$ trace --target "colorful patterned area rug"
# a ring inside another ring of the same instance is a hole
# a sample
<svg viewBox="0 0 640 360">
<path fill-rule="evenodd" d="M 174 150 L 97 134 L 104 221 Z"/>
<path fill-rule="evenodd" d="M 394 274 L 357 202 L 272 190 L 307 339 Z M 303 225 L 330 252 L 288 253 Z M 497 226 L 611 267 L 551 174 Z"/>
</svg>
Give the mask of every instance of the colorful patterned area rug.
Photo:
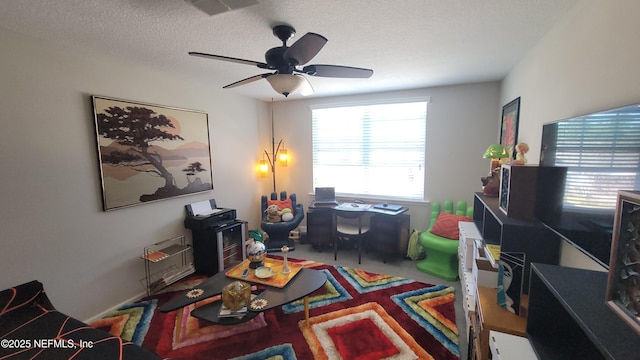
<svg viewBox="0 0 640 360">
<path fill-rule="evenodd" d="M 104 329 L 127 340 L 135 342 L 165 358 L 180 359 L 241 359 L 245 360 L 282 359 L 347 359 L 351 360 L 396 359 L 459 359 L 458 330 L 455 323 L 454 288 L 440 285 L 433 285 L 390 275 L 370 273 L 362 270 L 301 260 L 289 259 L 310 268 L 325 272 L 329 281 L 309 297 L 310 319 L 308 325 L 304 318 L 304 306 L 301 300 L 265 312 L 244 324 L 232 326 L 218 325 L 191 317 L 190 313 L 195 307 L 211 301 L 220 301 L 218 296 L 170 313 L 160 313 L 157 308 L 181 291 L 192 288 L 206 278 L 195 275 L 173 285 L 162 292 L 127 305 L 90 325 Z"/>
</svg>

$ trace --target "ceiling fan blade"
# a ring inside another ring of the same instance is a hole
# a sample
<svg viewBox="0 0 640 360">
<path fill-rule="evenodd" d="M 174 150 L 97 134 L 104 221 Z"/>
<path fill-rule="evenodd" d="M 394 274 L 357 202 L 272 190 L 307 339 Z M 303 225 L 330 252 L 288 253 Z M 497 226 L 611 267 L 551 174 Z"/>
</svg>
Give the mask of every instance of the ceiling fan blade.
<svg viewBox="0 0 640 360">
<path fill-rule="evenodd" d="M 260 74 L 232 83 L 222 87 L 225 88 L 232 88 L 250 83 L 261 79 L 266 78 L 271 75 L 273 74 L 271 73 L 263 73 L 265 74 Z"/>
<path fill-rule="evenodd" d="M 303 67 L 302 72 L 308 75 L 322 77 L 351 78 L 370 78 L 373 74 L 373 70 L 369 69 L 353 67 L 334 65 L 311 65 Z"/>
<path fill-rule="evenodd" d="M 194 56 L 212 59 L 232 62 L 249 65 L 253 65 L 265 69 L 269 67 L 266 63 L 249 60 L 242 59 L 224 56 L 204 53 L 198 52 L 190 52 L 187 54 Z"/>
<path fill-rule="evenodd" d="M 328 40 L 321 35 L 309 32 L 303 36 L 287 49 L 283 54 L 284 59 L 296 65 L 301 65 L 306 63 L 312 59 L 321 50 Z"/>
</svg>

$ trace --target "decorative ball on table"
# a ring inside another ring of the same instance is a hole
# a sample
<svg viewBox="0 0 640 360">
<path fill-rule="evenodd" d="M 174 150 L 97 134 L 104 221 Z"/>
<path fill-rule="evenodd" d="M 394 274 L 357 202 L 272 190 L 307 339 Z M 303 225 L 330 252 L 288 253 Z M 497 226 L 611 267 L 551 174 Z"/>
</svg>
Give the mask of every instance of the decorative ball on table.
<svg viewBox="0 0 640 360">
<path fill-rule="evenodd" d="M 256 269 L 264 265 L 264 257 L 266 253 L 266 246 L 261 242 L 254 240 L 256 239 L 250 239 L 253 240 L 247 247 L 247 257 L 250 262 L 249 267 L 252 269 Z"/>
</svg>

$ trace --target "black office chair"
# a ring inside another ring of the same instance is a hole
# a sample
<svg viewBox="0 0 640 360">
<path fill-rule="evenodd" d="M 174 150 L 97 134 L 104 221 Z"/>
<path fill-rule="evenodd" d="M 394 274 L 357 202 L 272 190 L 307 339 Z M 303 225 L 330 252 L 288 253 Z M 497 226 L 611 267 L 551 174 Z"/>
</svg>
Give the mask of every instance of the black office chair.
<svg viewBox="0 0 640 360">
<path fill-rule="evenodd" d="M 341 210 L 335 209 L 334 213 L 336 217 L 336 235 L 334 238 L 334 260 L 337 260 L 338 244 L 339 240 L 356 240 L 358 249 L 358 263 L 361 264 L 361 254 L 363 245 L 361 241 L 367 237 L 369 229 L 369 220 L 365 211 L 357 211 Z"/>
</svg>

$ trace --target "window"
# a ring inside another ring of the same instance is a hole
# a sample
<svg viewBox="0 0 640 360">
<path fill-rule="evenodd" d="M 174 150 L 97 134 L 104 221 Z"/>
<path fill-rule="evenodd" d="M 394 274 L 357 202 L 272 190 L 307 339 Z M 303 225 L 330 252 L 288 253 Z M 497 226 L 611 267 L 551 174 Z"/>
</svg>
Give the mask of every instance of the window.
<svg viewBox="0 0 640 360">
<path fill-rule="evenodd" d="M 314 187 L 323 186 L 334 186 L 337 194 L 361 196 L 420 200 L 424 199 L 424 183 L 427 101 L 423 99 L 419 101 L 352 105 L 333 107 L 312 107 L 313 174 Z"/>
<path fill-rule="evenodd" d="M 639 179 L 637 178 L 640 161 L 640 114 L 628 112 L 622 113 L 609 112 L 586 116 L 572 121 L 558 123 L 557 134 L 557 149 L 555 161 L 556 165 L 568 167 L 564 204 L 566 207 L 612 209 L 616 207 L 617 191 L 621 189 L 637 189 Z"/>
</svg>

